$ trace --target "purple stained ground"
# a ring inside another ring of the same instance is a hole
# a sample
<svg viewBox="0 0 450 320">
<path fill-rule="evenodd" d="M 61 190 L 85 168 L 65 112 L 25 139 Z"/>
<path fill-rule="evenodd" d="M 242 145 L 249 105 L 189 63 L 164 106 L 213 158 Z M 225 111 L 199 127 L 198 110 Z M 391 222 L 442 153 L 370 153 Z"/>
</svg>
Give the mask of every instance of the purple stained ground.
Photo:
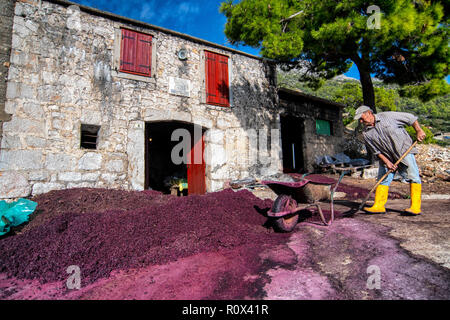
<svg viewBox="0 0 450 320">
<path fill-rule="evenodd" d="M 324 227 L 315 211 L 300 211 L 300 221 L 295 232 L 285 234 L 274 233 L 265 215 L 273 201 L 259 199 L 247 190 L 235 192 L 230 189 L 201 196 L 175 197 L 152 191 L 139 192 L 101 189 L 73 189 L 52 192 L 33 198 L 39 205 L 31 221 L 17 233 L 0 239 L 0 299 L 222 299 L 301 298 L 364 299 L 368 265 L 377 264 L 383 269 L 385 292 L 369 292 L 369 298 L 448 298 L 449 274 L 436 266 L 409 256 L 398 246 L 398 242 L 388 237 L 386 228 L 353 219 L 342 219 L 342 212 L 335 211 L 337 219 L 331 227 Z M 71 265 L 78 265 L 82 272 L 82 290 L 71 291 L 66 288 L 67 269 Z M 325 203 L 322 207 L 327 218 L 331 213 Z M 316 181 L 326 181 L 321 176 L 311 176 Z M 414 270 L 407 269 L 414 265 Z"/>
<path fill-rule="evenodd" d="M 52 200 L 47 202 L 44 195 L 40 197 L 40 203 L 47 204 L 54 209 L 49 211 L 43 206 L 42 210 L 52 217 L 33 227 L 33 220 L 26 232 L 0 240 L 0 251 L 2 255 L 0 263 L 0 271 L 21 279 L 37 279 L 42 282 L 59 281 L 67 278 L 66 268 L 70 265 L 78 265 L 83 271 L 85 283 L 91 283 L 100 278 L 108 277 L 111 271 L 166 263 L 201 252 L 231 248 L 250 243 L 276 243 L 285 239 L 286 235 L 275 233 L 269 228 L 263 226 L 268 221 L 264 215 L 273 203 L 269 200 L 261 200 L 248 191 L 235 192 L 230 189 L 201 196 L 175 197 L 137 192 L 113 192 L 97 190 L 97 197 L 114 202 L 114 198 L 126 199 L 129 209 L 120 208 L 103 211 L 88 204 L 89 209 L 73 206 L 73 202 L 83 202 L 78 199 L 92 198 L 91 190 L 79 189 L 60 191 L 49 194 Z M 148 197 L 145 208 L 140 202 L 144 200 Z"/>
<path fill-rule="evenodd" d="M 283 240 L 287 235 L 276 234 L 271 229 L 265 214 L 272 205 L 272 201 L 259 199 L 247 190 L 235 192 L 230 189 L 202 196 L 174 197 L 151 191 L 138 192 L 101 189 L 73 189 L 52 192 L 33 198 L 39 205 L 29 224 L 25 226 L 20 234 L 0 239 L 0 250 L 2 257 L 0 264 L 0 271 L 21 279 L 37 279 L 41 282 L 57 281 L 67 278 L 66 269 L 68 265 L 78 265 L 83 270 L 85 282 L 90 283 L 100 278 L 108 277 L 111 271 L 165 263 L 200 252 L 231 248 L 250 243 L 269 243 Z M 300 211 L 300 221 L 309 221 L 320 224 L 319 218 L 314 211 Z M 312 174 L 307 176 L 308 180 L 315 183 L 327 184 L 336 183 L 334 179 Z M 330 216 L 330 210 L 324 207 L 324 214 L 327 220 Z M 340 212 L 335 212 L 336 216 L 340 218 Z M 304 182 L 294 182 L 296 186 Z"/>
</svg>

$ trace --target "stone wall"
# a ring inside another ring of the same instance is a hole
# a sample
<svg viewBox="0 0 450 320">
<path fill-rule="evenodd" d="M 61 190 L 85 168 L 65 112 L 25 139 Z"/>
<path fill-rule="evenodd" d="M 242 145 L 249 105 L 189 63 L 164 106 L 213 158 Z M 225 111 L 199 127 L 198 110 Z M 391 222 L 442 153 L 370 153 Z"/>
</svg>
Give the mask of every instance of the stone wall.
<svg viewBox="0 0 450 320">
<path fill-rule="evenodd" d="M 57 189 L 77 187 L 104 187 L 140 190 L 144 188 L 145 165 L 144 144 L 146 122 L 172 120 L 199 124 L 213 134 L 207 135 L 206 147 L 213 151 L 214 156 L 206 168 L 207 191 L 219 190 L 227 180 L 244 178 L 249 175 L 277 173 L 281 168 L 279 152 L 275 156 L 272 166 L 249 165 L 249 142 L 245 133 L 247 129 L 279 128 L 279 113 L 276 108 L 276 92 L 272 78 L 273 68 L 262 60 L 224 48 L 156 29 L 144 24 L 135 24 L 128 20 L 78 7 L 65 5 L 63 1 L 39 1 L 18 0 L 15 8 L 9 74 L 6 97 L 5 111 L 12 115 L 11 121 L 4 123 L 0 154 L 0 187 L 0 198 L 6 198 L 33 195 Z M 121 26 L 153 34 L 155 59 L 155 76 L 147 81 L 140 81 L 120 76 L 115 67 L 117 45 L 116 34 Z M 203 53 L 205 49 L 228 55 L 231 62 L 231 86 L 232 107 L 216 107 L 201 102 L 204 92 Z M 101 125 L 97 150 L 80 149 L 80 124 Z M 190 97 L 169 94 L 169 77 L 183 78 L 191 81 Z M 175 54 L 182 47 L 190 53 L 187 61 L 180 61 Z M 229 156 L 225 162 L 221 160 L 225 155 Z"/>
<path fill-rule="evenodd" d="M 421 172 L 422 181 L 426 183 L 427 182 L 432 182 L 436 180 L 450 181 L 450 147 L 442 147 L 438 145 L 428 144 L 429 145 L 419 144 L 417 146 L 418 152 L 416 156 L 416 160 Z"/>
<path fill-rule="evenodd" d="M 11 42 L 15 0 L 2 0 L 0 3 L 0 73 L 0 145 L 2 138 L 2 128 L 3 122 L 10 121 L 10 115 L 5 112 L 6 90 L 8 73 L 10 62 Z"/>
</svg>

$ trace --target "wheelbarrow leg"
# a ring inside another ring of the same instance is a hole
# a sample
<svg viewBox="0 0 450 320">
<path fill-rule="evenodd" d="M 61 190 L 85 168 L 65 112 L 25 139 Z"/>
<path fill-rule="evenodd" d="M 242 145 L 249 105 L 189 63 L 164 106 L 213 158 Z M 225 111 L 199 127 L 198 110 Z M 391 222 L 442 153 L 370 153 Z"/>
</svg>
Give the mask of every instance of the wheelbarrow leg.
<svg viewBox="0 0 450 320">
<path fill-rule="evenodd" d="M 343 171 L 340 176 L 335 186 L 331 191 L 330 198 L 330 208 L 331 216 L 329 221 L 326 220 L 319 204 L 315 204 L 317 208 L 321 219 L 325 226 L 330 226 L 334 220 L 334 194 L 336 191 L 338 187 L 338 186 L 345 174 L 346 174 L 350 171 Z"/>
<path fill-rule="evenodd" d="M 319 204 L 316 204 L 316 206 L 318 210 L 320 217 L 325 226 L 330 226 L 332 223 L 334 219 L 334 213 L 332 208 L 331 212 L 331 217 L 328 223 L 324 216 L 321 208 Z M 331 205 L 333 208 L 332 204 Z"/>
</svg>

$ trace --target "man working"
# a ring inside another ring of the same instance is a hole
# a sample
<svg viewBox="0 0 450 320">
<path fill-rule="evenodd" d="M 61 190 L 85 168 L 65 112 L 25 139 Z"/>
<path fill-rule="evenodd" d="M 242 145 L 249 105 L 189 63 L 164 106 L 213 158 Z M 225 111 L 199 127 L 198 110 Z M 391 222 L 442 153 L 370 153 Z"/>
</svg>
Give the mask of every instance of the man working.
<svg viewBox="0 0 450 320">
<path fill-rule="evenodd" d="M 394 164 L 407 150 L 412 144 L 412 139 L 406 131 L 404 127 L 410 125 L 415 129 L 417 140 L 422 141 L 426 136 L 425 132 L 421 129 L 416 116 L 408 113 L 398 112 L 385 112 L 374 114 L 368 106 L 360 106 L 356 111 L 354 119 L 358 120 L 365 125 L 363 136 L 366 143 L 372 151 L 374 155 L 378 157 L 380 161 L 378 176 L 379 180 L 389 169 L 391 172 L 378 186 L 375 192 L 375 200 L 372 207 L 364 207 L 363 210 L 369 213 L 386 213 L 385 207 L 388 197 L 389 186 L 393 179 L 397 168 L 400 175 L 410 183 L 411 203 L 410 207 L 405 209 L 405 213 L 418 216 L 421 212 L 421 181 L 418 167 L 415 160 L 414 154 L 418 152 L 414 147 L 409 154 L 399 163 L 398 167 Z"/>
</svg>

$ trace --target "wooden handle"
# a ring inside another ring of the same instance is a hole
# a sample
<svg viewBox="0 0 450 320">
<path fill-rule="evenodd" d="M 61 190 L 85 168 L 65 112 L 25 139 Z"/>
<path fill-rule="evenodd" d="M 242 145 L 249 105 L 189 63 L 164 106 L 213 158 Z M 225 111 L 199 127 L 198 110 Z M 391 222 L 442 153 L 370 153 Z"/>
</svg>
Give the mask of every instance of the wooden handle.
<svg viewBox="0 0 450 320">
<path fill-rule="evenodd" d="M 415 146 L 416 145 L 418 141 L 414 141 L 414 142 L 408 149 L 397 161 L 394 165 L 398 165 L 409 153 Z"/>
</svg>

